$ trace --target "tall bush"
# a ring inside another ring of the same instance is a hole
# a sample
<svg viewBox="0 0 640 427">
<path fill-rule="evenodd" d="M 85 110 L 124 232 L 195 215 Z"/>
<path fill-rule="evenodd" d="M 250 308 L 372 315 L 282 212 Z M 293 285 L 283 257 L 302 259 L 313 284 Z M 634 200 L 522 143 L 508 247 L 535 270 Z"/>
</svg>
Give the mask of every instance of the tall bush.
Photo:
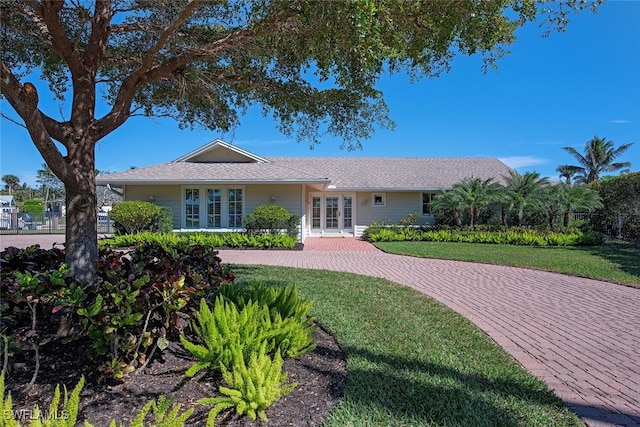
<svg viewBox="0 0 640 427">
<path fill-rule="evenodd" d="M 613 177 L 608 177 L 589 184 L 591 188 L 597 190 L 602 200 L 602 207 L 596 210 L 592 216 L 592 224 L 595 229 L 610 234 L 614 234 L 624 238 L 640 240 L 640 172 L 635 172 Z"/>
<path fill-rule="evenodd" d="M 31 199 L 29 200 L 25 200 L 21 208 L 21 211 L 29 214 L 33 216 L 40 217 L 44 214 L 45 210 L 44 201 L 40 199 Z"/>
<path fill-rule="evenodd" d="M 160 207 L 150 202 L 135 200 L 131 200 L 118 203 L 114 205 L 110 213 L 110 217 L 114 222 L 119 233 L 124 234 L 135 234 L 146 231 L 151 231 L 154 223 L 161 214 Z"/>
<path fill-rule="evenodd" d="M 260 234 L 262 233 L 275 234 L 279 233 L 282 229 L 288 230 L 290 226 L 288 223 L 291 219 L 291 215 L 284 207 L 273 204 L 266 204 L 256 207 L 253 214 L 246 215 L 244 219 L 245 224 L 245 228 L 249 234 Z"/>
</svg>

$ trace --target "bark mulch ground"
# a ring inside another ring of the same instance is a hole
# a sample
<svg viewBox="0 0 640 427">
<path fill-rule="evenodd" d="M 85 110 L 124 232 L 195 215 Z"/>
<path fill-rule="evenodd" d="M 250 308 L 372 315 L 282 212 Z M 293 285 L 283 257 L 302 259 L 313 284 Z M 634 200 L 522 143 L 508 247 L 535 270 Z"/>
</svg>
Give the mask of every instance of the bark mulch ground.
<svg viewBox="0 0 640 427">
<path fill-rule="evenodd" d="M 181 404 L 183 410 L 193 407 L 195 411 L 188 422 L 188 426 L 201 426 L 205 424 L 209 408 L 196 403 L 199 399 L 216 395 L 221 379 L 220 375 L 202 372 L 190 379 L 185 377 L 184 372 L 194 361 L 178 344 L 173 344 L 147 366 L 144 371 L 132 374 L 120 383 L 106 383 L 97 372 L 91 361 L 87 359 L 81 345 L 43 345 L 40 372 L 35 385 L 28 384 L 33 373 L 33 361 L 28 359 L 13 364 L 13 368 L 7 378 L 7 389 L 12 395 L 14 410 L 30 410 L 36 403 L 43 409 L 48 408 L 56 384 L 64 384 L 70 392 L 77 383 L 81 375 L 85 375 L 85 386 L 81 395 L 81 419 L 86 419 L 96 426 L 108 426 L 111 420 L 128 425 L 146 402 L 163 394 Z M 268 423 L 237 417 L 234 410 L 229 410 L 218 416 L 216 426 L 242 426 L 261 425 L 284 426 L 319 426 L 341 397 L 346 381 L 346 368 L 342 352 L 331 335 L 318 327 L 315 339 L 317 346 L 315 350 L 299 358 L 286 360 L 283 368 L 289 375 L 288 381 L 298 383 L 294 390 L 267 410 Z"/>
</svg>

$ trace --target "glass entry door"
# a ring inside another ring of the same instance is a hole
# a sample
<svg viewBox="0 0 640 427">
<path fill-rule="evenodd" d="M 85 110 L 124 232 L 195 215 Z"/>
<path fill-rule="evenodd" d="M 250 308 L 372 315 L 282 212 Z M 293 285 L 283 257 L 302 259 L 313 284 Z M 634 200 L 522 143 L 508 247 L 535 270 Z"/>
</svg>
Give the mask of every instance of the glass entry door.
<svg viewBox="0 0 640 427">
<path fill-rule="evenodd" d="M 311 233 L 316 234 L 341 234 L 353 232 L 353 195 L 349 194 L 331 195 L 313 194 L 311 201 L 311 210 L 310 214 L 311 220 Z"/>
</svg>

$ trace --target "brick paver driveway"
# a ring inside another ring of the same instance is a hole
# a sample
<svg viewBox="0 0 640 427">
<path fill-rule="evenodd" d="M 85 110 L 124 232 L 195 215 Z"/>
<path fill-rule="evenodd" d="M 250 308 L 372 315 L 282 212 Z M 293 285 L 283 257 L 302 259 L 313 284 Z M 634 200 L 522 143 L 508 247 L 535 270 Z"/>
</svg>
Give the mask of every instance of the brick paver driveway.
<svg viewBox="0 0 640 427">
<path fill-rule="evenodd" d="M 445 304 L 474 322 L 532 373 L 543 380 L 590 426 L 640 426 L 640 290 L 598 281 L 527 269 L 441 260 L 423 259 L 387 254 L 373 249 L 372 245 L 352 239 L 314 239 L 305 243 L 305 250 L 300 252 L 223 250 L 220 255 L 224 263 L 257 264 L 350 272 L 383 278 L 409 286 Z"/>
<path fill-rule="evenodd" d="M 222 250 L 220 255 L 224 263 L 271 265 L 350 272 L 383 278 L 409 286 L 445 304 L 474 322 L 532 373 L 543 380 L 590 426 L 640 426 L 640 290 L 592 280 L 526 269 L 440 260 L 423 259 L 386 254 L 375 249 L 371 244 L 354 239 L 311 239 L 306 242 L 304 251 L 262 251 Z M 0 247 L 12 245 L 23 247 L 37 242 L 46 248 L 63 241 L 63 236 L 0 236 Z"/>
</svg>

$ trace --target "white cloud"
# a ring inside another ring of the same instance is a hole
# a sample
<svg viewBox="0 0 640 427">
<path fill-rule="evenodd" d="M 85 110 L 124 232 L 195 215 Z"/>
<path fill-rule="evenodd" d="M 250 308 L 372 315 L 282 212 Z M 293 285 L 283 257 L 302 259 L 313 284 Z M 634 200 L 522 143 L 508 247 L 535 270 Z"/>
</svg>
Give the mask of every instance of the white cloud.
<svg viewBox="0 0 640 427">
<path fill-rule="evenodd" d="M 549 159 L 546 159 L 534 156 L 510 156 L 506 157 L 501 157 L 498 159 L 511 168 L 515 169 L 523 167 L 539 165 L 547 163 Z"/>
<path fill-rule="evenodd" d="M 633 122 L 629 120 L 619 119 L 613 119 L 615 120 L 610 120 L 606 123 L 617 124 L 630 124 Z"/>
</svg>

